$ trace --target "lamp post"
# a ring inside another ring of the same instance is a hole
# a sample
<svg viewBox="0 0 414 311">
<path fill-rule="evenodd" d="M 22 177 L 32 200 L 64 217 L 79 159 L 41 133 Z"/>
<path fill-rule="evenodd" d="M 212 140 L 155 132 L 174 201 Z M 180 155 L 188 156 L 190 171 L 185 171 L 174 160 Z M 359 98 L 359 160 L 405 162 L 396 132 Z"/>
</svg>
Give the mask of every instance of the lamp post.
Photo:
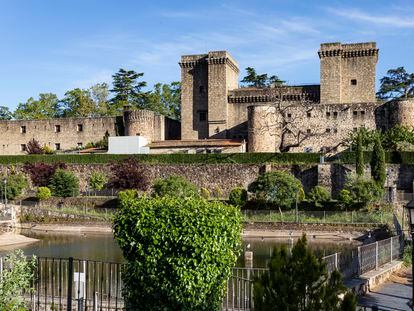
<svg viewBox="0 0 414 311">
<path fill-rule="evenodd" d="M 414 258 L 414 214 L 414 199 L 412 199 L 406 206 L 406 208 L 408 212 L 410 228 L 409 231 L 411 236 L 412 262 L 412 266 L 413 268 Z M 412 287 L 412 298 L 411 302 L 413 305 L 414 301 L 414 284 Z"/>
</svg>

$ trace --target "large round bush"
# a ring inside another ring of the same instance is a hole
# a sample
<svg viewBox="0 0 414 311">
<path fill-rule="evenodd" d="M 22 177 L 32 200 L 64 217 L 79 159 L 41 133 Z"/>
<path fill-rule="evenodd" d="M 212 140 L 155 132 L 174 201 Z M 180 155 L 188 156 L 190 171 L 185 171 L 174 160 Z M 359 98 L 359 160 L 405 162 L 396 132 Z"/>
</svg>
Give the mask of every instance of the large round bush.
<svg viewBox="0 0 414 311">
<path fill-rule="evenodd" d="M 199 197 L 199 192 L 196 186 L 183 177 L 179 176 L 171 176 L 164 179 L 160 179 L 155 182 L 152 187 L 153 189 L 153 195 L 162 197 L 165 196 L 171 196 L 181 198 L 195 197 Z"/>
<path fill-rule="evenodd" d="M 54 196 L 61 197 L 68 197 L 75 196 L 79 195 L 79 182 L 78 178 L 73 174 L 75 173 L 66 170 L 58 169 L 54 174 L 51 180 L 50 188 Z"/>
<path fill-rule="evenodd" d="M 114 221 L 114 235 L 120 246 L 127 261 L 123 274 L 124 287 L 123 291 L 128 310 L 219 310 L 227 280 L 230 276 L 240 248 L 241 215 L 237 208 L 217 201 L 209 202 L 203 199 L 188 198 L 182 199 L 167 196 L 152 198 L 135 198 L 127 197 L 121 200 L 121 208 Z"/>
<path fill-rule="evenodd" d="M 314 186 L 316 187 L 312 188 L 307 197 L 308 201 L 314 204 L 314 206 L 318 207 L 322 207 L 324 202 L 328 202 L 331 198 L 331 196 L 329 192 L 325 187 L 321 186 Z"/>
<path fill-rule="evenodd" d="M 4 176 L 0 181 L 1 181 L 0 188 L 0 194 L 1 198 L 4 198 L 5 189 L 6 191 L 6 196 L 8 200 L 12 200 L 21 195 L 25 189 L 26 187 L 27 189 L 28 184 L 27 180 L 23 174 L 10 174 L 12 175 Z M 8 180 L 7 181 L 6 186 L 4 185 L 3 180 L 4 179 Z"/>
<path fill-rule="evenodd" d="M 296 178 L 292 174 L 280 171 L 273 172 L 268 172 L 258 177 L 254 182 L 249 185 L 248 190 L 254 194 L 256 200 L 260 202 L 277 204 L 280 208 L 290 208 L 297 198 L 300 200 L 303 199 L 303 190 L 301 182 Z"/>
</svg>

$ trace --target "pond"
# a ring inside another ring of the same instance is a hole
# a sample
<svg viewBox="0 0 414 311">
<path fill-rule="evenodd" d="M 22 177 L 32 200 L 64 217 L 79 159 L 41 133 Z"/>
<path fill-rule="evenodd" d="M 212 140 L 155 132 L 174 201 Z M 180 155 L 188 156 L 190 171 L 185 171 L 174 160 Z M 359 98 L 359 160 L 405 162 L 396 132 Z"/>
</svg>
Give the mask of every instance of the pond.
<svg viewBox="0 0 414 311">
<path fill-rule="evenodd" d="M 22 230 L 23 235 L 39 239 L 41 241 L 32 244 L 24 245 L 19 245 L 14 248 L 21 248 L 26 255 L 34 255 L 42 257 L 51 257 L 64 258 L 73 257 L 79 259 L 86 259 L 111 262 L 123 262 L 124 260 L 121 250 L 114 239 L 112 234 L 91 234 L 43 233 L 36 232 L 28 230 Z M 250 249 L 253 253 L 253 267 L 266 267 L 268 261 L 274 248 L 283 245 L 291 246 L 293 242 L 288 239 L 245 239 L 243 242 L 243 250 Z M 356 244 L 348 242 L 325 242 L 318 240 L 310 240 L 309 245 L 312 250 L 319 255 L 324 256 L 332 254 L 336 252 L 345 252 L 350 251 L 356 247 Z M 245 266 L 243 252 L 237 262 L 237 266 L 241 267 Z M 3 256 L 12 250 L 13 248 L 0 249 L 0 256 Z"/>
</svg>

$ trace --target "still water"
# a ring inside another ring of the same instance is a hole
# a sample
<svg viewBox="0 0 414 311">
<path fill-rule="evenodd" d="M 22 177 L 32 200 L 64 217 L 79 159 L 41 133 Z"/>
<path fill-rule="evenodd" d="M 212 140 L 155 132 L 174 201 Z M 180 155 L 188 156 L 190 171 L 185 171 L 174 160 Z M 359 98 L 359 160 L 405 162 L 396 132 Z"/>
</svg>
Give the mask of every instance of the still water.
<svg viewBox="0 0 414 311">
<path fill-rule="evenodd" d="M 51 257 L 64 258 L 73 257 L 79 259 L 85 259 L 112 262 L 123 262 L 124 260 L 121 250 L 114 239 L 112 234 L 85 234 L 41 233 L 30 231 L 22 231 L 22 234 L 34 238 L 39 239 L 39 241 L 31 244 L 15 246 L 23 250 L 26 255 L 34 255 L 42 257 Z M 288 239 L 247 239 L 243 241 L 243 250 L 249 249 L 254 253 L 253 264 L 254 267 L 266 267 L 268 261 L 274 248 L 283 245 L 292 246 L 292 242 Z M 319 255 L 324 256 L 332 254 L 336 252 L 344 252 L 351 251 L 357 245 L 349 242 L 339 243 L 329 243 L 312 240 L 310 240 L 309 245 L 312 250 Z M 243 252 L 238 260 L 237 266 L 244 267 L 244 259 Z M 0 249 L 0 257 L 11 251 L 14 248 Z"/>
</svg>

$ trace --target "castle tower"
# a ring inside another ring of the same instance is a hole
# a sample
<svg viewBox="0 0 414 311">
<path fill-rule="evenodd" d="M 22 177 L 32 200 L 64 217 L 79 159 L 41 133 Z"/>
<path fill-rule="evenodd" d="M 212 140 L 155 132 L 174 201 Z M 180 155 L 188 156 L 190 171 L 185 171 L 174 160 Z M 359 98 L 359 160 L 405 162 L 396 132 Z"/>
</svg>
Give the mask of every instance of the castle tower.
<svg viewBox="0 0 414 311">
<path fill-rule="evenodd" d="M 367 43 L 346 44 L 336 43 L 322 43 L 319 51 L 320 65 L 321 103 L 351 103 L 376 102 L 375 91 L 376 65 L 378 58 L 378 50 L 374 41 Z"/>
<path fill-rule="evenodd" d="M 182 109 L 181 116 L 181 127 L 182 139 L 226 138 L 228 126 L 228 104 L 227 99 L 229 90 L 234 89 L 238 87 L 238 74 L 239 72 L 237 64 L 231 56 L 224 50 L 201 55 L 190 55 L 182 56 L 180 64 L 181 70 L 182 93 L 181 98 Z"/>
<path fill-rule="evenodd" d="M 280 115 L 275 106 L 269 105 L 253 105 L 248 107 L 248 152 L 276 152 L 281 142 L 281 124 Z"/>
<path fill-rule="evenodd" d="M 125 131 L 125 136 L 142 136 L 146 138 L 150 142 L 156 140 L 164 140 L 164 117 L 156 115 L 153 111 L 145 110 L 131 110 L 130 106 L 125 106 L 123 115 Z"/>
<path fill-rule="evenodd" d="M 399 100 L 396 100 L 389 103 L 388 104 L 390 115 L 390 126 L 403 126 L 411 128 L 414 128 L 414 99 L 403 99 Z"/>
</svg>

